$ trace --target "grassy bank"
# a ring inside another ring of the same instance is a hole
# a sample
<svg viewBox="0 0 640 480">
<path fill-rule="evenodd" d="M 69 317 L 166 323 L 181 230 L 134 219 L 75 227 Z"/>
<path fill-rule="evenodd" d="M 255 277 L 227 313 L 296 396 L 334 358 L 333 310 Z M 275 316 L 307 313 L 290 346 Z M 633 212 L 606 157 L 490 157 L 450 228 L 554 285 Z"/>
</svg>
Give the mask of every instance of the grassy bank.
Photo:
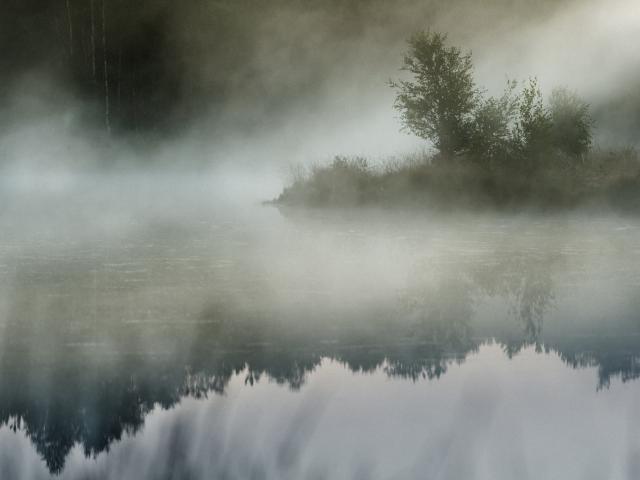
<svg viewBox="0 0 640 480">
<path fill-rule="evenodd" d="M 502 161 L 499 167 L 477 163 L 465 158 L 443 160 L 442 157 L 423 154 L 373 165 L 362 157 L 337 157 L 329 164 L 296 169 L 289 184 L 273 203 L 280 205 L 315 207 L 348 207 L 369 205 L 388 206 L 430 205 L 439 208 L 515 208 L 530 207 L 546 209 L 595 205 L 640 211 L 640 158 L 635 150 L 606 151 L 595 149 L 578 160 L 567 161 L 561 156 L 537 163 L 534 169 Z"/>
</svg>

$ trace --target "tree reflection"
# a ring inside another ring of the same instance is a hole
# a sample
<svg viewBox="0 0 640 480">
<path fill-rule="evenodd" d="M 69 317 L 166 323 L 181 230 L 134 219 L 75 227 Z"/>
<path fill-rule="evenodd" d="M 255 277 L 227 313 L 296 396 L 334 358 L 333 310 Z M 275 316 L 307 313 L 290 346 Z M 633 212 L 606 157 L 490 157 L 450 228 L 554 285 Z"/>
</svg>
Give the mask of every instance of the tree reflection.
<svg viewBox="0 0 640 480">
<path fill-rule="evenodd" d="M 167 410 L 186 396 L 198 398 L 224 393 L 233 377 L 241 376 L 247 388 L 267 379 L 295 390 L 302 388 L 307 378 L 327 358 L 341 363 L 354 372 L 383 372 L 391 377 L 416 381 L 441 378 L 451 364 L 460 363 L 484 343 L 496 341 L 510 358 L 529 345 L 541 352 L 555 352 L 572 368 L 597 367 L 600 388 L 606 388 L 614 375 L 626 381 L 640 377 L 640 345 L 637 327 L 630 323 L 616 336 L 557 334 L 542 327 L 556 299 L 555 273 L 561 266 L 558 254 L 527 254 L 497 250 L 480 258 L 431 259 L 417 265 L 407 289 L 400 294 L 397 305 L 347 311 L 343 317 L 320 311 L 313 321 L 300 321 L 301 312 L 249 312 L 220 304 L 204 309 L 199 321 L 186 330 L 179 322 L 148 326 L 141 325 L 110 327 L 114 320 L 83 325 L 66 322 L 56 332 L 34 321 L 9 322 L 5 328 L 0 363 L 0 423 L 25 432 L 53 474 L 62 472 L 71 448 L 80 444 L 86 456 L 96 456 L 124 436 L 139 431 L 147 414 L 158 406 Z M 38 294 L 24 287 L 13 305 L 23 313 L 32 305 L 27 293 Z M 62 316 L 70 307 L 63 303 L 60 311 L 51 311 L 53 317 Z"/>
</svg>

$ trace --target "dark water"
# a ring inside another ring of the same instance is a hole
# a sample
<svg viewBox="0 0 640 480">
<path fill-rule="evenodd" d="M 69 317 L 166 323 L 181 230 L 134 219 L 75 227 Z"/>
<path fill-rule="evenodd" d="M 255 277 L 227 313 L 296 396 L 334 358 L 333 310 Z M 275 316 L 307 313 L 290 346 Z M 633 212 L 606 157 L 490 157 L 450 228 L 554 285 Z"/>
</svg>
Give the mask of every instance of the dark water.
<svg viewBox="0 0 640 480">
<path fill-rule="evenodd" d="M 0 225 L 0 479 L 63 478 L 67 479 L 356 478 L 500 479 L 632 479 L 640 477 L 640 309 L 640 220 L 604 214 L 507 215 L 374 212 L 283 212 L 242 197 L 243 185 L 215 187 L 206 179 L 179 182 L 120 178 L 76 184 L 37 195 L 28 190 L 4 193 Z"/>
</svg>

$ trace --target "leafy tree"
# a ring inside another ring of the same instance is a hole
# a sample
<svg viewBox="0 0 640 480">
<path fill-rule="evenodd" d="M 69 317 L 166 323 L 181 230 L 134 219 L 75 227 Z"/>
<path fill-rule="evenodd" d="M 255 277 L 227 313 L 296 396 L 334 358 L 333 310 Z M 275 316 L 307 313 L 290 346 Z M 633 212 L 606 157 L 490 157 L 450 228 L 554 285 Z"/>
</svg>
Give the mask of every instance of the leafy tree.
<svg viewBox="0 0 640 480">
<path fill-rule="evenodd" d="M 474 160 L 484 163 L 492 163 L 502 159 L 510 152 L 513 134 L 513 128 L 517 120 L 518 106 L 519 99 L 514 93 L 517 83 L 513 81 L 508 81 L 505 91 L 501 97 L 491 97 L 478 102 L 468 129 L 468 152 Z"/>
<path fill-rule="evenodd" d="M 473 67 L 470 53 L 463 53 L 459 48 L 446 45 L 446 35 L 428 32 L 421 32 L 412 36 L 409 41 L 409 51 L 404 60 L 403 70 L 410 72 L 414 80 L 391 82 L 391 86 L 398 90 L 395 106 L 400 112 L 404 127 L 421 138 L 431 141 L 443 156 L 450 157 L 463 152 L 468 145 L 468 128 L 472 115 L 478 104 L 479 94 L 473 79 Z"/>
<path fill-rule="evenodd" d="M 542 95 L 536 78 L 531 78 L 527 86 L 523 89 L 518 102 L 518 118 L 515 129 L 513 139 L 516 149 L 522 155 L 528 160 L 536 160 L 542 155 L 548 153 L 551 145 L 550 138 L 550 134 L 552 127 L 552 120 L 550 115 L 544 104 Z"/>
<path fill-rule="evenodd" d="M 588 152 L 592 144 L 592 130 L 593 123 L 589 113 L 589 105 L 577 96 L 574 92 L 570 92 L 565 88 L 555 88 L 552 93 L 550 99 L 550 116 L 552 124 L 551 135 L 551 141 L 556 148 L 566 155 L 578 157 Z"/>
<path fill-rule="evenodd" d="M 416 33 L 409 41 L 409 51 L 404 59 L 403 70 L 412 73 L 412 79 L 390 83 L 397 91 L 395 106 L 400 112 L 404 128 L 433 143 L 443 158 L 461 156 L 491 170 L 506 168 L 527 175 L 546 171 L 546 167 L 559 158 L 578 157 L 589 151 L 592 142 L 591 121 L 588 105 L 573 93 L 563 89 L 555 89 L 547 106 L 544 101 L 537 79 L 531 78 L 520 92 L 516 94 L 517 82 L 509 81 L 502 96 L 485 98 L 474 82 L 471 54 L 446 44 L 446 35 L 428 32 Z"/>
</svg>

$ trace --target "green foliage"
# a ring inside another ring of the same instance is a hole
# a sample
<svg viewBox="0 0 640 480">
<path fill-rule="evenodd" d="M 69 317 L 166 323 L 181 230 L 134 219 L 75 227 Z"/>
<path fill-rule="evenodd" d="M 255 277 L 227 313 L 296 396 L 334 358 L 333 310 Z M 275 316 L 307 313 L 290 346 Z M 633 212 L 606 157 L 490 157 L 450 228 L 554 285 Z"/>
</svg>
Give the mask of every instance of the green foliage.
<svg viewBox="0 0 640 480">
<path fill-rule="evenodd" d="M 500 171 L 531 176 L 541 175 L 551 162 L 571 165 L 590 150 L 592 142 L 592 123 L 589 113 L 589 106 L 575 94 L 563 89 L 553 90 L 548 107 L 545 103 L 537 79 L 530 79 L 518 94 L 516 81 L 509 81 L 502 96 L 484 98 L 476 87 L 473 78 L 473 67 L 470 53 L 464 53 L 458 48 L 446 45 L 446 36 L 438 33 L 422 32 L 411 37 L 403 68 L 412 74 L 413 79 L 390 83 L 397 91 L 395 106 L 400 112 L 403 127 L 420 137 L 432 142 L 440 154 L 439 158 L 452 159 L 456 157 L 471 161 L 494 173 Z"/>
<path fill-rule="evenodd" d="M 537 160 L 537 156 L 549 153 L 551 144 L 550 141 L 550 135 L 552 127 L 552 120 L 547 110 L 544 105 L 543 98 L 536 79 L 530 79 L 528 85 L 525 86 L 520 96 L 518 108 L 518 118 L 514 134 L 513 140 L 517 150 L 524 159 Z"/>
<path fill-rule="evenodd" d="M 552 122 L 551 143 L 564 154 L 572 156 L 582 156 L 588 152 L 592 144 L 592 135 L 591 130 L 593 123 L 589 113 L 589 105 L 578 97 L 575 93 L 569 91 L 565 88 L 557 88 L 551 93 L 549 114 Z"/>
<path fill-rule="evenodd" d="M 284 190 L 279 200 L 283 202 L 295 203 L 299 201 L 312 205 L 332 204 L 349 205 L 363 203 L 365 198 L 371 198 L 374 190 L 374 175 L 365 158 L 361 157 L 354 157 L 336 156 L 329 166 L 313 166 L 307 169 L 301 168 L 295 168 L 292 172 L 292 184 Z"/>
<path fill-rule="evenodd" d="M 421 31 L 409 39 L 409 53 L 405 56 L 403 70 L 410 72 L 414 81 L 391 82 L 391 86 L 398 90 L 395 106 L 400 112 L 404 127 L 421 138 L 431 141 L 442 154 L 449 157 L 463 152 L 467 146 L 468 138 L 467 127 L 473 112 L 477 105 L 479 96 L 473 78 L 473 67 L 470 53 L 463 53 L 459 48 L 446 46 L 446 35 Z"/>
<path fill-rule="evenodd" d="M 517 162 L 506 169 L 502 163 L 492 169 L 474 162 L 436 162 L 431 155 L 414 156 L 401 160 L 393 159 L 384 164 L 371 166 L 364 158 L 336 157 L 333 162 L 325 166 L 316 166 L 299 171 L 295 181 L 285 189 L 275 203 L 281 205 L 346 207 L 365 205 L 379 205 L 430 206 L 442 209 L 458 207 L 473 208 L 485 207 L 496 208 L 520 207 L 526 205 L 541 208 L 571 207 L 588 204 L 640 210 L 640 157 L 635 150 L 624 149 L 617 151 L 590 151 L 580 160 L 579 168 L 568 168 L 564 162 L 548 162 L 543 170 L 527 174 Z"/>
<path fill-rule="evenodd" d="M 411 37 L 403 69 L 411 73 L 414 79 L 390 83 L 397 91 L 395 106 L 400 112 L 404 128 L 433 143 L 439 153 L 401 164 L 395 162 L 376 170 L 361 158 L 336 157 L 330 166 L 313 168 L 308 174 L 298 174 L 292 185 L 284 190 L 277 203 L 285 204 L 326 205 L 356 205 L 368 203 L 424 202 L 444 207 L 453 205 L 502 207 L 530 203 L 545 207 L 576 205 L 590 198 L 640 206 L 640 162 L 636 153 L 616 152 L 610 155 L 591 152 L 592 125 L 588 104 L 566 89 L 555 89 L 546 104 L 536 78 L 530 78 L 520 89 L 516 81 L 508 81 L 503 94 L 497 97 L 486 97 L 475 87 L 471 54 L 446 45 L 446 36 L 438 33 L 422 32 Z"/>
<path fill-rule="evenodd" d="M 493 167 L 497 162 L 502 161 L 509 153 L 512 147 L 513 127 L 517 119 L 518 103 L 518 97 L 513 94 L 518 84 L 514 81 L 509 81 L 503 94 L 500 98 L 490 97 L 479 102 L 473 113 L 472 119 L 467 130 L 469 135 L 468 144 L 468 152 L 472 159 Z"/>
</svg>

